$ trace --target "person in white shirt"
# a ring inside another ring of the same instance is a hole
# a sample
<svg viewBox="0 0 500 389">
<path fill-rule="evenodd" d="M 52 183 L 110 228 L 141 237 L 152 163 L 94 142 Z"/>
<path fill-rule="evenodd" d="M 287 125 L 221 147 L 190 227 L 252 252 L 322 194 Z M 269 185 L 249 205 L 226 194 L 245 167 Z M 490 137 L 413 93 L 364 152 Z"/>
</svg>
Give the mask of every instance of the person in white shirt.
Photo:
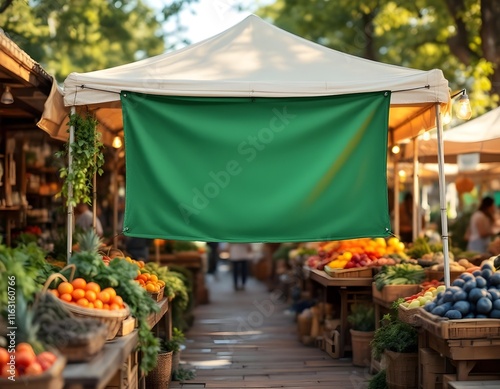
<svg viewBox="0 0 500 389">
<path fill-rule="evenodd" d="M 494 199 L 488 196 L 483 198 L 477 211 L 474 212 L 471 217 L 467 234 L 468 241 L 467 250 L 480 253 L 488 253 L 488 248 L 493 232 L 493 228 L 495 224 L 495 206 Z"/>
<path fill-rule="evenodd" d="M 243 290 L 248 276 L 248 263 L 252 256 L 252 245 L 249 243 L 228 243 L 229 255 L 229 259 L 232 263 L 233 281 L 234 290 Z M 239 286 L 239 280 L 241 280 L 241 286 Z"/>
</svg>

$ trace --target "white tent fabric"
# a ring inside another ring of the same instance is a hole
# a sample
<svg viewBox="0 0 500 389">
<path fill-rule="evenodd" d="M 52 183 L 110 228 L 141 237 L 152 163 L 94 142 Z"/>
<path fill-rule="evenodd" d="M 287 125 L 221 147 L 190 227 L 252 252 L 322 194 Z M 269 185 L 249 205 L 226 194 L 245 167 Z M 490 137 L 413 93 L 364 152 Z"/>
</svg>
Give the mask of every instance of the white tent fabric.
<svg viewBox="0 0 500 389">
<path fill-rule="evenodd" d="M 456 163 L 458 154 L 480 153 L 480 163 L 489 163 L 500 162 L 500 106 L 470 121 L 455 127 L 443 133 L 445 163 Z M 426 162 L 431 163 L 437 161 L 437 140 L 435 136 L 426 141 L 422 140 L 419 143 L 418 155 L 421 162 Z M 406 160 L 413 158 L 413 149 L 407 146 L 404 151 L 403 159 Z"/>
<path fill-rule="evenodd" d="M 215 36 L 183 49 L 117 67 L 86 73 L 71 73 L 64 82 L 64 106 L 87 106 L 95 112 L 102 126 L 115 134 L 123 128 L 119 94 L 122 90 L 148 94 L 190 96 L 275 97 L 312 96 L 350 94 L 387 90 L 392 92 L 390 118 L 390 127 L 394 141 L 413 137 L 424 131 L 435 127 L 435 103 L 448 107 L 450 99 L 447 81 L 440 70 L 423 71 L 370 61 L 333 50 L 291 34 L 268 23 L 254 15 L 250 15 L 238 24 Z M 56 134 L 52 131 L 52 136 L 59 137 L 66 132 L 67 126 Z"/>
</svg>

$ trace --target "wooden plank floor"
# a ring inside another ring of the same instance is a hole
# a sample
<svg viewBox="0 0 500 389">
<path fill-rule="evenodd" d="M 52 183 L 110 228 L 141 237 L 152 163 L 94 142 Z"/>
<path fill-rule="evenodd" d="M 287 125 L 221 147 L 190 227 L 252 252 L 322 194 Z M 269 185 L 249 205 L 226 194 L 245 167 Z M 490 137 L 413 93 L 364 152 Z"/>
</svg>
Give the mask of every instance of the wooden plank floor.
<svg viewBox="0 0 500 389">
<path fill-rule="evenodd" d="M 210 303 L 196 307 L 194 311 L 195 319 L 194 324 L 186 334 L 186 348 L 181 355 L 181 366 L 185 368 L 195 370 L 196 377 L 183 383 L 176 381 L 171 382 L 169 388 L 250 388 L 312 388 L 365 389 L 371 376 L 366 368 L 353 367 L 350 359 L 333 359 L 325 352 L 315 347 L 304 346 L 299 340 L 297 334 L 297 327 L 294 316 L 285 314 L 288 305 L 280 301 L 278 292 L 268 292 L 267 286 L 252 278 L 248 279 L 245 291 L 233 291 L 231 276 L 225 267 L 221 266 L 217 279 L 207 276 Z"/>
</svg>

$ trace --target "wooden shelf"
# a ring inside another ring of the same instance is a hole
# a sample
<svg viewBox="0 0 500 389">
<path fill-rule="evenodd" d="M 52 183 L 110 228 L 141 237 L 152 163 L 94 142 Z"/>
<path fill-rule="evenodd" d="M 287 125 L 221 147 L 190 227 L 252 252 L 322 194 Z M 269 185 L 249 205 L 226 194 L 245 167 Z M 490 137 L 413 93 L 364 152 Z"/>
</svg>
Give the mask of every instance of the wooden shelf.
<svg viewBox="0 0 500 389">
<path fill-rule="evenodd" d="M 93 388 L 100 389 L 105 388 L 114 376 L 117 370 L 121 369 L 124 362 L 137 346 L 138 338 L 138 331 L 136 330 L 128 335 L 123 337 L 119 337 L 107 342 L 101 352 L 90 361 L 85 363 L 75 363 L 67 364 L 63 372 L 63 376 L 65 381 L 64 389 L 83 388 Z"/>
</svg>

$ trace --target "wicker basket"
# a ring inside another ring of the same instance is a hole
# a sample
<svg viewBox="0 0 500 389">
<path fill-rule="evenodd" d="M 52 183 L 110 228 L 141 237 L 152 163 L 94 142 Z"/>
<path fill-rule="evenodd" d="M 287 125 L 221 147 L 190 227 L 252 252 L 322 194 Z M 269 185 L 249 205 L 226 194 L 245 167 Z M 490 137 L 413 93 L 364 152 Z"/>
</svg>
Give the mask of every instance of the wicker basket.
<svg viewBox="0 0 500 389">
<path fill-rule="evenodd" d="M 71 342 L 68 344 L 57 346 L 58 350 L 65 356 L 68 362 L 85 362 L 90 360 L 102 350 L 106 342 L 107 338 L 108 330 L 106 325 L 100 326 L 98 331 L 94 331 L 87 334 L 83 340 L 79 342 Z"/>
<path fill-rule="evenodd" d="M 72 313 L 76 317 L 89 318 L 93 318 L 105 324 L 108 330 L 106 340 L 110 340 L 114 338 L 119 330 L 122 322 L 124 320 L 130 315 L 130 311 L 128 305 L 124 303 L 125 308 L 120 310 L 107 310 L 87 308 L 68 303 L 62 300 L 60 300 L 64 307 Z M 60 278 L 66 282 L 72 282 L 76 268 L 75 265 L 71 264 L 61 270 L 69 268 L 72 270 L 69 281 L 65 276 L 59 273 L 54 273 L 46 280 L 42 292 L 46 292 L 49 286 L 56 278 Z"/>
<path fill-rule="evenodd" d="M 15 377 L 15 381 L 0 377 L 0 388 L 19 389 L 62 389 L 64 386 L 64 380 L 62 373 L 66 364 L 66 358 L 55 351 L 51 351 L 58 356 L 51 367 L 44 372 L 38 375 L 19 376 Z"/>
<path fill-rule="evenodd" d="M 421 311 L 421 307 L 417 308 L 409 309 L 408 308 L 401 305 L 399 305 L 398 308 L 398 318 L 403 322 L 404 322 L 413 326 L 419 326 L 419 322 L 417 316 Z"/>
<path fill-rule="evenodd" d="M 389 389 L 417 389 L 418 385 L 418 353 L 398 353 L 387 350 L 384 351 L 387 361 L 386 378 L 387 385 Z"/>
<path fill-rule="evenodd" d="M 164 295 L 164 291 L 165 287 L 162 287 L 159 292 L 148 292 L 148 294 L 151 298 L 157 302 L 161 301 L 163 299 Z"/>
<path fill-rule="evenodd" d="M 172 366 L 172 362 L 173 352 L 169 351 L 171 352 L 159 353 L 157 357 L 157 365 L 146 377 L 146 387 L 149 389 L 168 389 L 171 380 Z"/>
</svg>

